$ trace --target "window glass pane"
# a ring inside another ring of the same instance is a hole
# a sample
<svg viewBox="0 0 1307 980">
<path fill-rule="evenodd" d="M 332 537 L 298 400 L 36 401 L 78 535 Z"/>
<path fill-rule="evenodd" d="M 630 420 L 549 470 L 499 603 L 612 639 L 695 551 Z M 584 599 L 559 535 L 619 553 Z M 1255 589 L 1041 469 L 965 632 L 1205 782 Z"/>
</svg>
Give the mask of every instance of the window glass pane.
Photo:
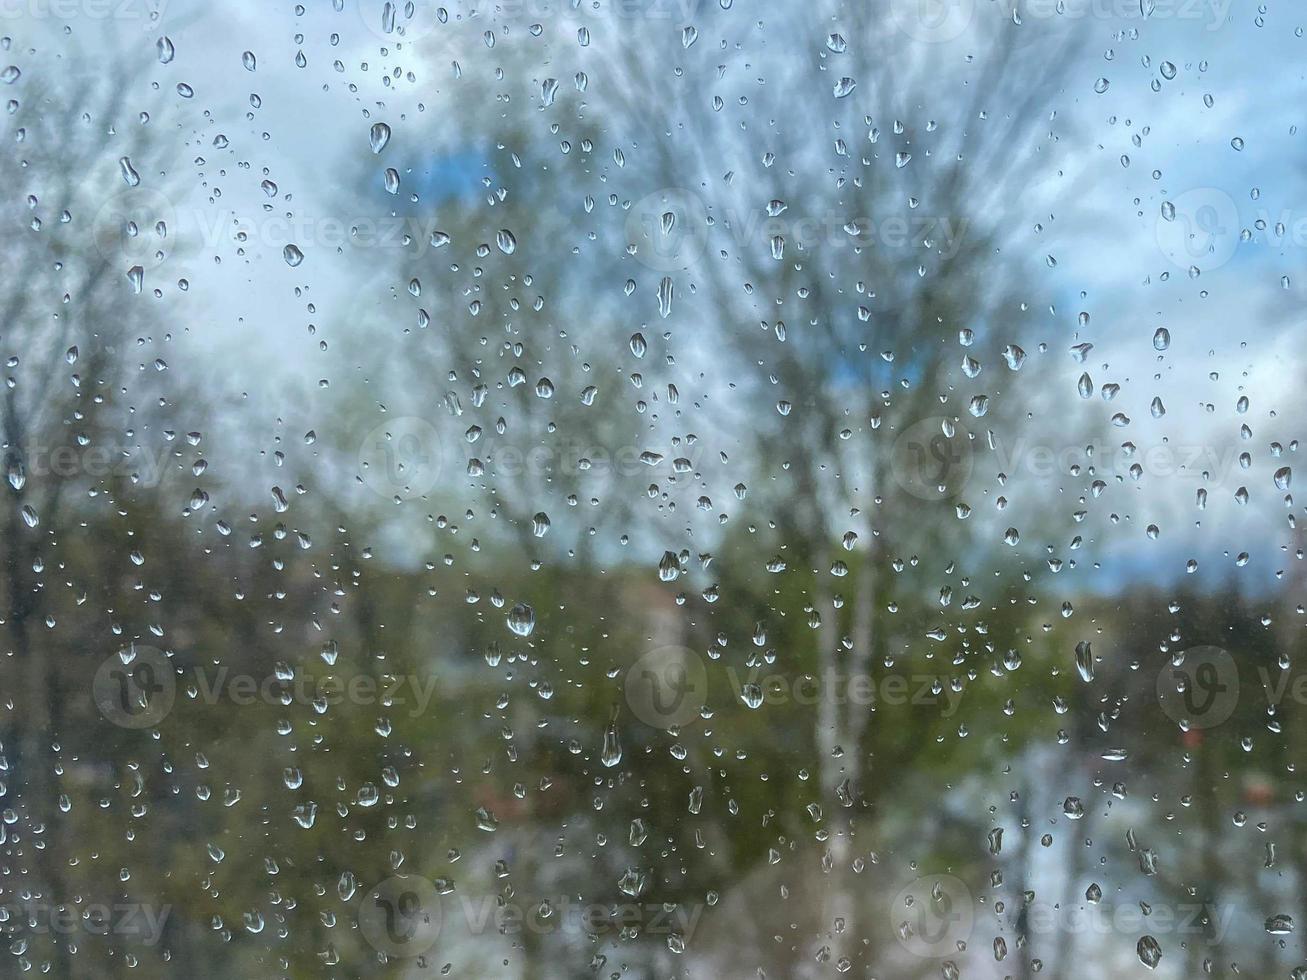
<svg viewBox="0 0 1307 980">
<path fill-rule="evenodd" d="M 0 95 L 4 95 L 0 585 L 0 973 L 68 977 L 1035 977 L 1307 977 L 1296 921 L 1307 893 L 1303 550 L 1294 478 L 1303 426 L 1303 12 L 1292 4 L 1191 0 L 501 0 L 497 1 L 11 0 L 0 6 Z"/>
</svg>

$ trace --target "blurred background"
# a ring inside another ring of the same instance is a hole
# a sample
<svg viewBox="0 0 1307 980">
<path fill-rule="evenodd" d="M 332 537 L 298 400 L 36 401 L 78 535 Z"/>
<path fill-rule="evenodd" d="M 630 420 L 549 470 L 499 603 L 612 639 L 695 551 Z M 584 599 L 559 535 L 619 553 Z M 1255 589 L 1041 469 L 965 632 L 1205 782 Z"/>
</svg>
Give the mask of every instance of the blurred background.
<svg viewBox="0 0 1307 980">
<path fill-rule="evenodd" d="M 1307 977 L 1299 934 L 1307 893 L 1303 548 L 1293 479 L 1304 415 L 1303 9 L 1284 0 L 792 0 L 502 0 L 498 3 L 14 0 L 0 7 L 3 209 L 0 575 L 0 973 L 84 977 L 1120 978 Z"/>
</svg>

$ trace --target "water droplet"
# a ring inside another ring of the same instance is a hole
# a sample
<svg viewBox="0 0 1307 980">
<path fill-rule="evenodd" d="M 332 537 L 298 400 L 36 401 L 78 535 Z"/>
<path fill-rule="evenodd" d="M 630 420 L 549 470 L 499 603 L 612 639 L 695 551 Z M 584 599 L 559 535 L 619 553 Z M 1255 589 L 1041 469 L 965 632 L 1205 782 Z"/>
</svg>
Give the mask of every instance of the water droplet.
<svg viewBox="0 0 1307 980">
<path fill-rule="evenodd" d="M 535 627 L 535 614 L 532 607 L 523 603 L 518 603 L 511 609 L 507 619 L 508 626 L 512 632 L 521 637 L 527 637 L 531 635 Z"/>
<path fill-rule="evenodd" d="M 138 186 L 142 180 L 135 169 L 129 157 L 124 156 L 119 159 L 120 170 L 124 180 L 129 186 L 134 187 Z"/>
<path fill-rule="evenodd" d="M 1094 666 L 1091 645 L 1088 641 L 1082 641 L 1077 644 L 1075 651 L 1076 667 L 1082 679 L 1086 682 L 1091 682 L 1094 678 Z"/>
<path fill-rule="evenodd" d="M 1268 918 L 1265 923 L 1265 929 L 1267 933 L 1274 935 L 1285 935 L 1293 933 L 1293 924 L 1292 917 L 1287 914 L 1276 914 Z"/>
<path fill-rule="evenodd" d="M 657 296 L 658 305 L 660 316 L 664 318 L 668 317 L 671 312 L 672 303 L 674 296 L 674 286 L 671 277 L 663 277 L 660 283 Z"/>
<path fill-rule="evenodd" d="M 605 730 L 601 752 L 601 761 L 604 766 L 610 768 L 617 766 L 622 760 L 622 750 L 615 722 L 611 722 Z"/>
<path fill-rule="evenodd" d="M 1149 935 L 1144 935 L 1137 943 L 1137 954 L 1141 963 L 1150 970 L 1156 969 L 1162 957 L 1162 948 L 1156 939 Z"/>
</svg>

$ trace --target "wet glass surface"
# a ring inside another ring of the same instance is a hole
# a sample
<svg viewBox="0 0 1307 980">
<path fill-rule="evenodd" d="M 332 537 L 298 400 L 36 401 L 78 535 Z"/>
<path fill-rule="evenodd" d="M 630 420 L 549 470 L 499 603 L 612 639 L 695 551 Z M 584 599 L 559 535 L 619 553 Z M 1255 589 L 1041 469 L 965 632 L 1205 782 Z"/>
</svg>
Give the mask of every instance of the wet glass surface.
<svg viewBox="0 0 1307 980">
<path fill-rule="evenodd" d="M 0 583 L 0 974 L 69 977 L 1123 978 L 1307 978 L 1297 924 L 1307 892 L 1303 550 L 1294 480 L 1304 419 L 1304 9 L 1283 0 L 793 0 L 505 0 L 501 3 L 10 0 L 0 5 L 3 207 Z"/>
</svg>

